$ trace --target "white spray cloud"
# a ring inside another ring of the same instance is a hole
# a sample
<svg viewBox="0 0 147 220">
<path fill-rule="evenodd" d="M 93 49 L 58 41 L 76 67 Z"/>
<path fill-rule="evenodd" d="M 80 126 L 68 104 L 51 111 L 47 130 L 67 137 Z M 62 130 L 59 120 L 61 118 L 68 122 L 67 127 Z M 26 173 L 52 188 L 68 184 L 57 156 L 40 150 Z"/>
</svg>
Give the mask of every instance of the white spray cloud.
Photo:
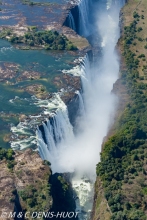
<svg viewBox="0 0 147 220">
<path fill-rule="evenodd" d="M 117 54 L 115 48 L 117 41 L 119 37 L 119 10 L 118 5 L 114 5 L 113 8 L 104 10 L 98 13 L 97 20 L 97 28 L 99 33 L 101 37 L 101 43 L 102 51 L 101 60 L 94 67 L 90 67 L 86 64 L 86 75 L 82 77 L 84 91 L 84 95 L 85 107 L 86 111 L 84 115 L 79 122 L 79 132 L 76 137 L 68 138 L 68 141 L 61 142 L 57 147 L 57 155 L 51 160 L 53 172 L 71 172 L 75 171 L 80 176 L 85 174 L 92 178 L 95 174 L 95 165 L 99 162 L 100 158 L 101 146 L 104 138 L 107 133 L 110 122 L 113 117 L 114 110 L 116 105 L 116 98 L 111 92 L 113 87 L 113 83 L 117 80 L 119 71 L 119 63 Z"/>
<path fill-rule="evenodd" d="M 84 175 L 91 179 L 95 178 L 95 171 L 96 165 L 100 160 L 100 155 L 103 139 L 106 135 L 109 127 L 113 120 L 113 114 L 114 114 L 117 101 L 116 97 L 111 92 L 113 85 L 118 78 L 119 70 L 119 59 L 115 49 L 119 36 L 119 12 L 121 7 L 124 0 L 116 1 L 112 1 L 108 0 L 109 6 L 105 4 L 105 8 L 101 9 L 101 5 L 104 5 L 103 1 L 99 1 L 97 7 L 97 30 L 101 39 L 99 43 L 102 49 L 100 58 L 94 66 L 89 66 L 88 55 L 85 61 L 85 72 L 83 67 L 81 77 L 83 85 L 83 95 L 85 107 L 85 114 L 79 119 L 78 117 L 78 131 L 76 135 L 67 135 L 60 143 L 56 144 L 56 149 L 52 152 L 47 145 L 39 141 L 40 149 L 44 149 L 43 158 L 49 158 L 52 165 L 52 169 L 54 173 L 56 172 L 60 173 L 65 172 L 75 172 L 79 178 Z M 58 123 L 58 120 L 62 122 L 66 117 L 66 125 L 72 132 L 71 126 L 69 122 L 66 108 L 60 110 L 64 112 L 62 114 L 58 114 L 54 123 L 56 125 L 55 132 L 64 134 L 67 131 L 61 126 L 65 123 Z M 42 138 L 40 133 L 38 133 L 39 140 Z M 46 153 L 50 150 L 48 157 Z M 50 127 L 50 132 L 54 132 Z"/>
</svg>

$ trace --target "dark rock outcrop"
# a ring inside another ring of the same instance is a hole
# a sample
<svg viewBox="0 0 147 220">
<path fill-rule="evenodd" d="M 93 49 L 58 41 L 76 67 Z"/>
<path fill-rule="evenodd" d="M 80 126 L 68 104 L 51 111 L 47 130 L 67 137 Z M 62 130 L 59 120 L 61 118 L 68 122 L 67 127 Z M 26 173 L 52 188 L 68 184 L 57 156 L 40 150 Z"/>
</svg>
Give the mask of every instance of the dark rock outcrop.
<svg viewBox="0 0 147 220">
<path fill-rule="evenodd" d="M 76 205 L 75 204 L 75 200 L 74 200 L 72 187 L 70 181 L 70 174 L 66 173 L 62 174 L 56 173 L 53 175 L 52 175 L 50 180 L 51 186 L 51 192 L 53 199 L 53 205 L 51 209 L 54 213 L 58 213 L 59 212 L 61 213 L 66 212 L 64 213 L 71 212 L 75 212 Z M 65 219 L 60 217 L 59 217 L 55 219 Z M 70 219 L 78 219 L 74 217 Z"/>
</svg>

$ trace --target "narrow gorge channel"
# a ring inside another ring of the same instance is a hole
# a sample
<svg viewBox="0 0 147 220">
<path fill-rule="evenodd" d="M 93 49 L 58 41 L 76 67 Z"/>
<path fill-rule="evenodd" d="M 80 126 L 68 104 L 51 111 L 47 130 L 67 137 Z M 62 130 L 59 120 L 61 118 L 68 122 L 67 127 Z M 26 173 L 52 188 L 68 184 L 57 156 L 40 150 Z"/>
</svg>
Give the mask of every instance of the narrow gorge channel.
<svg viewBox="0 0 147 220">
<path fill-rule="evenodd" d="M 53 173 L 70 173 L 71 182 L 73 187 L 76 206 L 76 211 L 80 213 L 78 216 L 80 220 L 86 219 L 90 219 L 93 202 L 94 186 L 96 175 L 96 164 L 99 162 L 102 143 L 104 138 L 107 134 L 109 128 L 113 121 L 113 117 L 115 113 L 115 108 L 118 101 L 116 96 L 111 93 L 113 86 L 119 75 L 119 57 L 115 48 L 120 35 L 119 20 L 119 15 L 121 7 L 125 4 L 125 0 L 102 0 L 89 2 L 88 0 L 81 0 L 77 6 L 72 8 L 64 24 L 72 29 L 80 35 L 86 37 L 92 45 L 92 54 L 88 54 L 83 58 L 81 58 L 81 65 L 78 73 L 81 78 L 82 87 L 81 91 L 77 91 L 79 106 L 78 112 L 73 125 L 69 116 L 68 108 L 60 98 L 58 94 L 55 95 L 49 107 L 53 109 L 54 106 L 58 107 L 57 111 L 51 115 L 52 117 L 44 122 L 42 126 L 37 128 L 37 143 L 40 155 L 42 159 L 50 161 Z M 77 75 L 77 70 L 73 68 L 70 72 Z"/>
</svg>

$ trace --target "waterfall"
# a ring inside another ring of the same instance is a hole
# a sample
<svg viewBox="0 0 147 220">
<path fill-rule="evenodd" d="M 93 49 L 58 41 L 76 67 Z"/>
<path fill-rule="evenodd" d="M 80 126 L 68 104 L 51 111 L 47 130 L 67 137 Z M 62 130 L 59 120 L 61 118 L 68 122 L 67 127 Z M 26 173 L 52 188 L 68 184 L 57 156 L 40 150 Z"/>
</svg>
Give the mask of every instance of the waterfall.
<svg viewBox="0 0 147 220">
<path fill-rule="evenodd" d="M 66 105 L 62 102 L 53 117 L 51 117 L 42 125 L 45 136 L 44 141 L 39 127 L 37 130 L 38 144 L 41 157 L 46 159 L 48 153 L 52 166 L 53 172 L 59 172 L 58 167 L 61 172 L 66 172 L 73 171 L 78 169 L 78 163 L 73 156 L 70 161 L 70 165 L 66 167 L 66 160 L 69 161 L 66 157 L 67 154 L 72 155 L 79 144 L 78 155 L 87 147 L 87 155 L 91 153 L 88 147 L 93 144 L 93 152 L 96 150 L 97 154 L 101 151 L 101 145 L 104 136 L 106 135 L 108 127 L 109 117 L 114 108 L 114 97 L 110 94 L 113 84 L 116 80 L 118 75 L 119 67 L 117 56 L 114 51 L 115 46 L 119 37 L 119 9 L 123 1 L 116 2 L 115 0 L 108 0 L 106 5 L 105 12 L 100 14 L 98 28 L 101 35 L 102 43 L 101 41 L 102 54 L 101 63 L 97 64 L 94 68 L 91 68 L 88 53 L 81 63 L 80 72 L 78 68 L 73 68 L 73 70 L 65 71 L 67 73 L 76 75 L 76 70 L 81 77 L 83 95 L 78 90 L 77 94 L 79 98 L 79 115 L 82 115 L 82 120 L 78 118 L 79 124 L 82 124 L 82 132 L 78 134 L 78 138 L 74 135 L 72 126 L 71 126 Z M 88 0 L 83 0 L 78 4 L 81 11 L 81 24 L 86 26 L 86 21 L 88 18 Z M 93 167 L 93 170 L 100 156 L 94 158 L 94 161 L 89 165 L 84 167 L 83 170 L 88 173 L 90 169 L 89 167 Z M 92 140 L 92 143 L 89 143 L 90 138 L 95 135 L 96 136 L 95 140 Z M 108 4 L 110 8 L 115 7 L 118 13 L 115 13 L 116 10 L 108 10 Z M 99 9 L 103 1 L 99 1 Z M 89 137 L 86 144 L 84 141 Z M 97 150 L 97 145 L 99 145 L 100 149 Z M 80 156 L 76 155 L 76 160 Z M 84 160 L 82 160 L 84 164 Z"/>
<path fill-rule="evenodd" d="M 88 0 L 79 0 L 74 8 L 72 8 L 67 17 L 64 23 L 64 25 L 68 26 L 69 27 L 75 31 L 80 35 L 86 37 L 90 35 L 91 34 L 91 30 L 92 22 L 90 22 L 90 20 L 92 16 L 90 16 L 91 2 Z"/>
<path fill-rule="evenodd" d="M 50 126 L 50 121 L 49 120 L 45 123 L 43 123 L 43 128 L 44 130 L 46 143 L 48 147 L 48 149 L 50 152 L 54 150 L 55 148 L 55 142 L 53 136 L 54 138 L 53 133 L 53 131 L 51 125 Z"/>
<path fill-rule="evenodd" d="M 69 27 L 75 31 L 76 31 L 76 27 L 74 19 L 72 14 L 71 11 L 70 11 L 68 15 L 68 19 Z"/>
<path fill-rule="evenodd" d="M 89 219 L 89 215 L 92 205 L 91 198 L 93 198 L 93 194 L 92 187 L 96 177 L 95 168 L 100 159 L 101 146 L 104 138 L 107 134 L 110 123 L 113 118 L 117 99 L 111 92 L 114 82 L 117 80 L 119 71 L 119 61 L 118 56 L 115 50 L 116 45 L 119 38 L 119 11 L 124 1 L 108 0 L 107 1 L 99 0 L 97 3 L 97 9 L 99 13 L 97 13 L 97 30 L 100 36 L 101 54 L 100 62 L 96 62 L 92 65 L 90 65 L 88 53 L 80 66 L 80 72 L 78 68 L 74 68 L 68 72 L 70 74 L 81 75 L 82 89 L 82 93 L 77 92 L 79 99 L 79 111 L 82 116 L 78 118 L 78 123 L 80 128 L 75 136 L 68 117 L 68 112 L 65 104 L 61 104 L 62 108 L 58 108 L 54 116 L 42 124 L 45 137 L 43 140 L 43 135 L 39 127 L 37 131 L 38 146 L 41 157 L 50 161 L 53 172 L 73 172 L 74 176 L 71 182 L 75 191 L 75 193 L 78 197 L 76 200 L 76 208 L 80 211 L 79 218 L 80 220 Z M 82 35 L 86 36 L 89 30 L 89 17 L 88 0 L 83 0 L 78 4 L 80 20 L 79 25 L 79 31 Z M 101 10 L 101 6 L 105 6 L 103 10 Z"/>
<path fill-rule="evenodd" d="M 90 16 L 89 12 L 90 8 L 90 5 L 89 0 L 81 0 L 78 6 L 79 12 L 79 33 L 81 36 L 85 36 L 85 37 L 89 35 L 90 31 L 90 21 L 89 23 Z"/>
<path fill-rule="evenodd" d="M 38 127 L 36 134 L 37 138 L 37 142 L 39 153 L 42 159 L 44 160 L 51 161 L 52 157 L 52 153 L 54 153 L 50 151 L 47 144 L 46 145 L 43 139 L 41 131 L 40 131 Z M 54 149 L 55 151 L 55 148 Z"/>
<path fill-rule="evenodd" d="M 64 145 L 67 145 L 72 142 L 73 138 L 74 138 L 73 129 L 72 125 L 71 125 L 69 120 L 67 108 L 65 104 L 63 102 L 62 104 L 62 108 L 57 109 L 53 116 L 45 121 L 47 122 L 43 122 L 42 127 L 43 127 L 43 131 L 45 135 L 45 139 L 44 141 L 43 136 L 41 131 L 38 126 L 36 134 L 37 136 L 37 142 L 39 153 L 42 159 L 50 161 L 52 165 L 53 172 L 56 171 L 56 163 L 58 159 L 58 155 L 60 151 L 64 150 Z"/>
<path fill-rule="evenodd" d="M 91 87 L 92 85 L 92 81 L 93 75 L 94 73 L 90 71 L 90 62 L 88 54 L 86 54 L 85 58 L 82 63 L 81 68 L 81 76 L 82 88 L 84 97 L 84 101 L 86 101 L 86 97 L 85 97 L 88 92 L 89 94 L 89 90 L 93 87 Z"/>
<path fill-rule="evenodd" d="M 80 116 L 81 117 L 84 113 L 85 115 L 85 109 L 84 102 L 82 94 L 78 91 L 75 93 L 78 95 L 79 103 L 79 109 L 78 116 Z"/>
</svg>

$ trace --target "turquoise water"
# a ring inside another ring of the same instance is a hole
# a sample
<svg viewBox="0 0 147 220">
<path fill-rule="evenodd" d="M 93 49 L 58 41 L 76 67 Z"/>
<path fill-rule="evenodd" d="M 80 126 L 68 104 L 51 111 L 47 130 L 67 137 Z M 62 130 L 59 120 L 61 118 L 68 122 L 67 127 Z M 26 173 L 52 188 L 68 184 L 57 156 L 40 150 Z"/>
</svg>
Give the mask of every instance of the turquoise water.
<svg viewBox="0 0 147 220">
<path fill-rule="evenodd" d="M 69 70 L 74 66 L 73 62 L 77 56 L 74 56 L 69 53 L 65 52 L 61 52 L 57 51 L 53 52 L 41 50 L 22 50 L 16 49 L 13 45 L 8 42 L 4 40 L 0 40 L 0 68 L 5 66 L 3 64 L 12 64 L 18 67 L 17 72 L 12 79 L 8 78 L 0 82 L 0 145 L 5 146 L 3 147 L 8 147 L 8 143 L 3 141 L 5 135 L 10 132 L 10 129 L 12 122 L 15 126 L 19 120 L 20 114 L 30 115 L 39 114 L 42 110 L 41 108 L 36 106 L 32 98 L 32 95 L 25 91 L 26 86 L 31 85 L 42 85 L 45 87 L 46 91 L 50 93 L 59 91 L 54 84 L 54 78 L 61 75 L 63 69 Z M 17 81 L 22 75 L 24 71 L 34 71 L 40 74 L 38 79 L 33 80 L 25 78 L 21 81 Z M 3 116 L 4 112 L 6 117 Z M 0 76 L 1 80 L 3 78 Z M 14 71 L 12 68 L 12 72 Z"/>
<path fill-rule="evenodd" d="M 13 99 L 16 95 L 22 98 L 28 98 L 30 95 L 23 91 L 23 87 L 24 88 L 29 85 L 36 84 L 41 84 L 47 88 L 45 89 L 49 92 L 56 92 L 57 90 L 56 86 L 53 83 L 55 76 L 59 76 L 62 72 L 63 69 L 69 69 L 73 66 L 70 64 L 76 58 L 65 52 L 61 53 L 57 52 L 53 54 L 53 53 L 41 50 L 22 50 L 16 49 L 8 42 L 4 40 L 0 40 L 0 67 L 6 62 L 14 64 L 19 66 L 19 68 L 17 74 L 14 78 L 8 80 L 14 84 L 15 85 L 8 85 L 4 83 L 3 84 L 1 83 L 0 107 L 0 111 L 9 111 L 10 105 L 12 110 L 20 113 L 20 107 L 19 109 L 18 106 L 14 109 L 11 104 L 7 102 L 9 99 Z M 21 77 L 21 74 L 25 71 L 35 71 L 39 73 L 40 74 L 40 78 L 35 80 L 27 79 L 23 79 L 23 81 L 18 82 L 19 77 Z M 25 112 L 27 110 L 23 107 L 22 111 L 21 112 Z M 4 98 L 6 102 L 3 104 L 2 106 L 2 103 Z"/>
<path fill-rule="evenodd" d="M 52 3 L 48 6 L 49 5 L 43 6 L 36 6 L 38 5 L 31 6 L 27 4 L 23 4 L 23 0 L 2 0 L 2 5 L 0 5 L 1 10 L 3 11 L 0 11 L 0 25 L 15 25 L 19 23 L 23 23 L 24 25 L 31 26 L 38 26 L 38 27 L 43 29 L 45 25 L 51 25 L 53 21 L 54 22 L 60 23 L 61 21 L 61 17 L 64 12 L 64 8 L 61 7 L 68 3 L 67 2 L 66 0 L 31 0 L 31 2 L 46 3 Z"/>
<path fill-rule="evenodd" d="M 66 4 L 64 3 L 68 2 L 68 0 L 31 0 L 31 2 L 44 3 L 51 3 L 62 4 Z"/>
<path fill-rule="evenodd" d="M 46 94 L 57 92 L 59 88 L 53 83 L 56 76 L 61 76 L 63 68 L 67 70 L 73 67 L 73 62 L 79 55 L 71 55 L 70 53 L 57 51 L 33 50 L 20 50 L 15 48 L 15 46 L 4 40 L 0 40 L 0 146 L 6 147 L 10 147 L 8 135 L 12 135 L 10 130 L 13 126 L 16 127 L 19 123 L 19 119 L 22 114 L 27 116 L 28 118 L 33 115 L 39 115 L 44 109 L 36 105 L 35 101 L 32 97 L 32 94 L 27 92 L 28 86 L 42 86 L 45 88 Z M 13 26 L 16 25 L 27 27 L 28 26 L 37 26 L 41 30 L 53 24 L 53 22 L 62 26 L 62 19 L 64 22 L 65 13 L 65 9 L 68 0 L 31 0 L 31 2 L 50 3 L 50 5 L 38 6 L 37 5 L 31 6 L 27 4 L 23 4 L 23 0 L 0 0 L 1 4 L 0 7 L 3 11 L 0 11 L 0 26 L 5 25 Z M 29 77 L 29 73 L 33 72 L 37 78 Z M 28 73 L 28 77 L 22 74 L 27 71 Z M 28 126 L 26 129 L 32 130 L 32 128 Z M 30 122 L 31 118 L 27 120 Z"/>
<path fill-rule="evenodd" d="M 68 63 L 68 62 L 73 61 L 73 56 L 69 55 L 69 53 L 65 52 L 52 52 L 41 50 L 20 50 L 16 49 L 8 42 L 4 40 L 0 40 L 0 60 L 3 61 L 18 63 L 18 64 L 27 69 L 37 69 L 41 71 L 44 71 L 49 74 L 53 71 L 59 70 L 61 68 L 66 68 L 66 69 L 70 68 L 70 65 Z M 38 64 L 39 66 L 39 67 L 37 66 Z"/>
</svg>

